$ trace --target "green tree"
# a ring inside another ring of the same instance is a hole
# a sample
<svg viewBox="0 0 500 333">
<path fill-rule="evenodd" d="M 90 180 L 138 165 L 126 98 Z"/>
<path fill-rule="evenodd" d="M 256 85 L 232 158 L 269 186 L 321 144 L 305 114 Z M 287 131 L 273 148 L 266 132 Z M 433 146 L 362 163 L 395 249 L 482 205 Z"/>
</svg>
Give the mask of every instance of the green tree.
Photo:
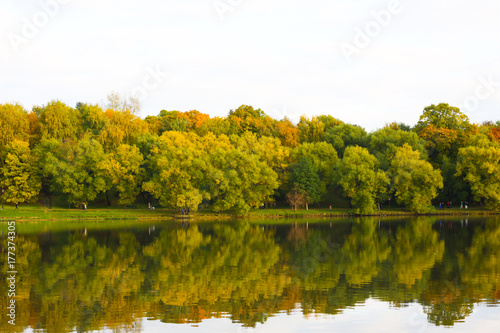
<svg viewBox="0 0 500 333">
<path fill-rule="evenodd" d="M 261 161 L 265 163 L 270 167 L 278 174 L 280 185 L 286 180 L 286 172 L 290 162 L 290 148 L 282 146 L 282 145 L 279 139 L 265 136 L 259 137 L 254 133 L 246 131 L 242 136 L 232 135 L 230 139 L 234 146 L 247 153 L 257 155 Z"/>
<path fill-rule="evenodd" d="M 302 159 L 307 158 L 311 161 L 315 168 L 320 180 L 320 197 L 319 201 L 323 200 L 327 192 L 333 185 L 333 171 L 339 160 L 335 149 L 329 144 L 325 142 L 314 142 L 310 143 L 304 143 L 292 150 L 291 154 L 292 160 L 296 163 L 300 162 Z"/>
<path fill-rule="evenodd" d="M 457 108 L 445 103 L 441 103 L 437 105 L 432 104 L 432 105 L 425 108 L 415 128 L 417 132 L 419 132 L 426 127 L 432 125 L 438 128 L 442 128 L 454 130 L 464 131 L 468 130 L 470 125 L 468 117 Z"/>
<path fill-rule="evenodd" d="M 278 187 L 278 175 L 265 163 L 259 160 L 257 155 L 249 154 L 244 152 L 239 149 L 234 148 L 227 150 L 219 149 L 211 154 L 211 163 L 214 168 L 210 175 L 210 191 L 213 202 L 213 207 L 214 211 L 226 211 L 233 208 L 237 214 L 245 214 L 249 211 L 251 207 L 259 207 Z"/>
<path fill-rule="evenodd" d="M 437 190 L 443 187 L 443 179 L 438 169 L 434 170 L 432 166 L 429 162 L 422 160 L 419 152 L 412 149 L 410 145 L 406 144 L 401 147 L 396 149 L 396 153 L 391 162 L 391 168 L 388 170 L 392 180 L 394 190 L 398 203 L 406 205 L 412 210 L 419 213 L 427 213 L 434 210 L 431 204 L 431 200 L 437 196 Z"/>
<path fill-rule="evenodd" d="M 83 129 L 85 132 L 90 134 L 94 137 L 99 137 L 102 132 L 106 130 L 108 119 L 105 115 L 104 111 L 97 105 L 93 105 L 78 103 L 77 108 L 80 113 L 80 116 L 82 120 Z"/>
<path fill-rule="evenodd" d="M 162 206 L 172 208 L 189 208 L 195 212 L 203 200 L 211 198 L 208 189 L 208 175 L 211 169 L 209 158 L 205 150 L 201 149 L 201 142 L 198 136 L 191 132 L 168 131 L 163 133 L 157 146 L 152 146 L 149 165 L 151 169 L 151 178 L 143 184 L 143 190 L 147 191 L 159 200 Z"/>
<path fill-rule="evenodd" d="M 30 150 L 28 142 L 14 140 L 5 147 L 3 151 L 3 165 L 0 170 L 1 175 L 0 180 L 0 187 L 5 190 L 2 197 L 3 202 L 15 203 L 34 202 L 38 197 L 41 187 L 41 182 L 37 168 L 37 160 Z"/>
<path fill-rule="evenodd" d="M 49 179 L 51 190 L 57 193 L 66 195 L 68 202 L 78 207 L 80 205 L 96 199 L 97 195 L 104 192 L 108 189 L 109 177 L 105 164 L 107 157 L 102 147 L 99 142 L 86 136 L 77 143 L 69 140 L 59 144 L 55 139 L 42 141 L 39 146 L 35 149 L 35 153 L 39 158 L 39 166 L 42 176 Z"/>
<path fill-rule="evenodd" d="M 371 153 L 376 156 L 380 163 L 380 167 L 384 170 L 388 170 L 390 166 L 390 162 L 394 157 L 397 151 L 397 148 L 407 144 L 414 150 L 419 152 L 421 158 L 425 160 L 428 157 L 424 140 L 419 137 L 415 132 L 407 131 L 399 129 L 399 127 L 395 128 L 388 126 L 369 134 L 369 147 Z"/>
<path fill-rule="evenodd" d="M 470 185 L 474 199 L 482 203 L 485 202 L 490 207 L 496 209 L 500 209 L 500 149 L 499 145 L 490 141 L 485 135 L 477 135 L 474 139 L 470 146 L 459 149 L 457 168 L 457 175 L 461 175 Z"/>
<path fill-rule="evenodd" d="M 385 194 L 389 181 L 384 171 L 378 169 L 378 162 L 375 156 L 371 155 L 367 149 L 357 146 L 346 147 L 343 159 L 338 164 L 336 177 L 339 184 L 347 197 L 351 198 L 351 202 L 357 213 L 368 214 L 374 211 L 376 201 Z"/>
<path fill-rule="evenodd" d="M 306 206 L 306 210 L 308 210 L 308 203 L 317 203 L 321 200 L 323 193 L 325 190 L 322 186 L 317 170 L 311 159 L 307 157 L 304 157 L 298 162 L 291 166 L 292 172 L 291 181 L 293 185 L 297 187 L 304 192 L 307 199 L 305 201 Z"/>
<path fill-rule="evenodd" d="M 361 127 L 356 125 L 346 124 L 340 124 L 340 125 L 333 127 L 326 131 L 325 136 L 325 141 L 331 144 L 339 154 L 339 157 L 342 157 L 347 146 L 356 146 L 367 147 L 367 142 L 368 137 L 366 131 Z"/>
</svg>

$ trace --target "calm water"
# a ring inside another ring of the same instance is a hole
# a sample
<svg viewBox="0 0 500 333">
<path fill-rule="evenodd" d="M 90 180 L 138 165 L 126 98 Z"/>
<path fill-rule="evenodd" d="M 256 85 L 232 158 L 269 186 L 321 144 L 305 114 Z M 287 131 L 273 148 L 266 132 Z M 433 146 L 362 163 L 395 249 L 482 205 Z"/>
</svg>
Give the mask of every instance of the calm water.
<svg viewBox="0 0 500 333">
<path fill-rule="evenodd" d="M 1 284 L 2 331 L 53 332 L 123 331 L 146 332 L 378 332 L 499 332 L 500 325 L 500 218 L 443 220 L 426 217 L 408 220 L 382 220 L 371 218 L 314 222 L 303 220 L 287 225 L 266 221 L 258 225 L 245 222 L 192 224 L 188 226 L 177 223 L 140 224 L 106 228 L 101 224 L 85 227 L 76 225 L 54 227 L 49 231 L 37 226 L 18 225 L 17 248 L 16 327 L 7 324 L 5 314 L 8 300 L 6 283 Z M 2 281 L 6 281 L 7 257 L 4 248 L 1 260 Z M 6 245 L 6 225 L 2 224 L 2 246 Z"/>
</svg>

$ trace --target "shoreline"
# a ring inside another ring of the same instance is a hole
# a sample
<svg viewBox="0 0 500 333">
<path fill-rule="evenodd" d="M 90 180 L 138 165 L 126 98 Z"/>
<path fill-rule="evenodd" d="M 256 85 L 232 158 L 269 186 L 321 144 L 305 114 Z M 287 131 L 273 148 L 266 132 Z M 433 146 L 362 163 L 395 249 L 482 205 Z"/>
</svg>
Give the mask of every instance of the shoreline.
<svg viewBox="0 0 500 333">
<path fill-rule="evenodd" d="M 90 221 L 137 220 L 141 221 L 162 220 L 181 221 L 185 220 L 194 221 L 234 220 L 239 219 L 284 219 L 307 218 L 331 218 L 354 217 L 407 217 L 430 216 L 453 216 L 457 217 L 464 216 L 491 216 L 500 215 L 500 212 L 486 209 L 440 209 L 432 213 L 420 214 L 398 208 L 376 212 L 372 214 L 356 214 L 348 209 L 338 210 L 316 209 L 293 211 L 293 209 L 281 209 L 277 208 L 261 210 L 256 209 L 243 216 L 232 213 L 216 213 L 206 210 L 194 212 L 189 215 L 182 215 L 168 209 L 149 210 L 145 209 L 101 208 L 92 208 L 85 210 L 61 208 L 47 209 L 30 206 L 16 210 L 10 207 L 0 212 L 0 221 L 4 222 L 12 220 L 34 223 L 45 221 Z"/>
</svg>

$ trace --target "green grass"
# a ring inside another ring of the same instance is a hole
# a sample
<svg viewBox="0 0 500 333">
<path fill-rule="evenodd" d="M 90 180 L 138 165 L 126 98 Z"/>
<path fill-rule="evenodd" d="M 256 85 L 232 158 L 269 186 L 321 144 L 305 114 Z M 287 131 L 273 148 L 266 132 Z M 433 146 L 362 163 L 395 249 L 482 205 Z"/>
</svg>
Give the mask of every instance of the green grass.
<svg viewBox="0 0 500 333">
<path fill-rule="evenodd" d="M 62 220 L 73 221 L 118 220 L 170 219 L 187 217 L 180 214 L 178 210 L 164 209 L 149 210 L 146 205 L 139 205 L 135 208 L 125 208 L 122 206 L 92 206 L 85 210 L 60 207 L 50 209 L 36 205 L 20 205 L 18 209 L 11 205 L 5 205 L 3 210 L 0 210 L 0 220 L 5 220 L 14 219 L 20 221 L 28 221 L 32 222 L 41 221 Z M 353 210 L 345 208 L 335 208 L 331 211 L 327 208 L 312 208 L 308 210 L 300 209 L 296 212 L 292 209 L 288 208 L 273 208 L 269 209 L 253 209 L 244 217 L 250 219 L 275 218 L 302 216 L 307 217 L 326 217 L 333 216 L 337 217 L 353 215 Z M 231 211 L 219 214 L 208 208 L 196 212 L 192 212 L 189 217 L 200 220 L 231 219 L 238 217 Z M 466 210 L 457 208 L 447 209 L 437 209 L 433 215 L 483 215 L 495 213 L 478 207 Z M 386 216 L 416 215 L 405 209 L 396 207 L 390 209 L 386 208 L 378 212 L 373 215 Z"/>
<path fill-rule="evenodd" d="M 125 209 L 122 207 L 90 208 L 86 210 L 62 208 L 54 208 L 50 209 L 36 205 L 20 205 L 18 210 L 13 206 L 4 205 L 4 209 L 0 211 L 0 218 L 5 219 L 27 219 L 32 220 L 36 219 L 45 220 L 50 220 L 81 219 L 88 220 L 111 219 L 124 219 L 131 218 L 135 219 L 142 218 L 167 218 L 172 216 L 172 212 L 168 210 L 157 209 L 153 210 L 149 210 L 145 207 L 133 209 Z"/>
</svg>

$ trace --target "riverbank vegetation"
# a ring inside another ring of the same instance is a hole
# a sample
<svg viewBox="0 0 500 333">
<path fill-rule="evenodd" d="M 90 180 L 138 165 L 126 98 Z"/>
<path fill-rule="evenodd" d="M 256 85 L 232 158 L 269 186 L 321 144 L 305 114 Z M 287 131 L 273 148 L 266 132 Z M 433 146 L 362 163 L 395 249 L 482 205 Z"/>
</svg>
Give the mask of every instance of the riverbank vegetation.
<svg viewBox="0 0 500 333">
<path fill-rule="evenodd" d="M 107 106 L 79 103 L 73 108 L 59 101 L 53 101 L 28 111 L 18 104 L 0 104 L 0 181 L 2 203 L 9 204 L 37 203 L 46 208 L 59 207 L 118 206 L 123 207 L 152 206 L 192 213 L 200 209 L 245 215 L 253 208 L 330 208 L 361 214 L 372 214 L 384 207 L 400 207 L 415 213 L 432 213 L 436 207 L 500 209 L 500 123 L 473 124 L 459 109 L 445 104 L 432 105 L 424 109 L 419 121 L 415 126 L 395 122 L 371 133 L 358 126 L 346 123 L 329 115 L 302 117 L 296 125 L 286 118 L 279 120 L 271 118 L 262 110 L 245 105 L 230 111 L 226 118 L 212 117 L 195 110 L 182 112 L 162 110 L 158 116 L 137 117 L 130 106 L 114 95 Z"/>
</svg>

